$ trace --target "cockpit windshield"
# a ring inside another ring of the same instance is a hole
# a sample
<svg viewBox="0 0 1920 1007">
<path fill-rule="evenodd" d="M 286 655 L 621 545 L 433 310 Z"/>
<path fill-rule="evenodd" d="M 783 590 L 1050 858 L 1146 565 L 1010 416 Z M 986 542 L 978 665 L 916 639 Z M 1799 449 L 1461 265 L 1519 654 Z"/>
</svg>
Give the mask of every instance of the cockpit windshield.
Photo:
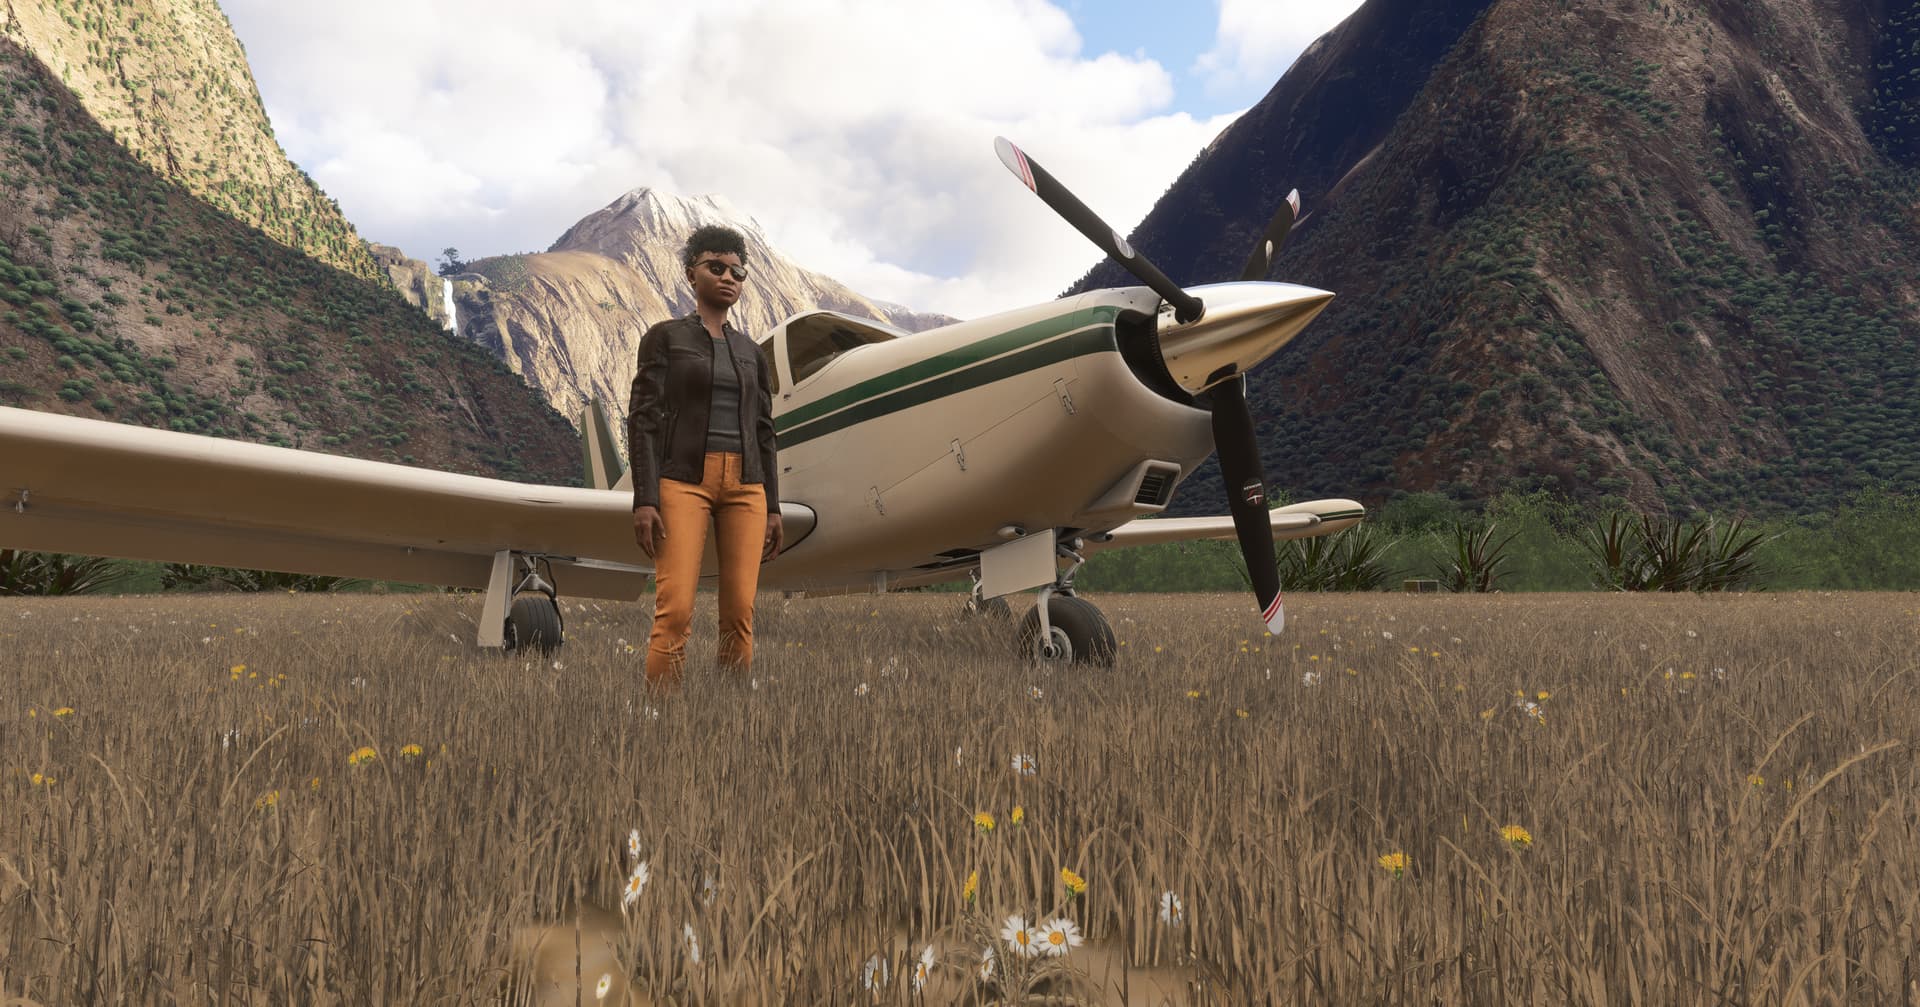
<svg viewBox="0 0 1920 1007">
<path fill-rule="evenodd" d="M 785 329 L 786 346 L 793 380 L 797 384 L 823 369 L 840 355 L 868 344 L 889 341 L 901 334 L 874 322 L 863 322 L 828 312 L 820 312 L 792 320 Z"/>
</svg>

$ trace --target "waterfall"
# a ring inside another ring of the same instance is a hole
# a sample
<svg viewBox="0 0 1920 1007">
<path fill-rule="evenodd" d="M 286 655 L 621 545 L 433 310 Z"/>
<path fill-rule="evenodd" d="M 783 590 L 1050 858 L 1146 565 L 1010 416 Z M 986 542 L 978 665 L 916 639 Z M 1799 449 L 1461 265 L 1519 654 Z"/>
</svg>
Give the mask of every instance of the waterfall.
<svg viewBox="0 0 1920 1007">
<path fill-rule="evenodd" d="M 443 303 L 447 317 L 445 327 L 458 335 L 457 314 L 457 308 L 455 300 L 453 281 L 449 278 L 442 278 Z"/>
</svg>

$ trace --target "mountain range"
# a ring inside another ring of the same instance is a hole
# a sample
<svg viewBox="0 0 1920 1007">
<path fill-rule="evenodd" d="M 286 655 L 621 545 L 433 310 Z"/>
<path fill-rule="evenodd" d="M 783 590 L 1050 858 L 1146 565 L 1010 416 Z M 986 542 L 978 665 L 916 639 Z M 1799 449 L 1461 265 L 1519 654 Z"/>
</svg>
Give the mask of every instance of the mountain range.
<svg viewBox="0 0 1920 1007">
<path fill-rule="evenodd" d="M 1920 4 L 1909 0 L 1706 0 L 1694 3 L 1571 3 L 1564 0 L 1373 0 L 1312 46 L 1262 100 L 1201 151 L 1132 234 L 1129 241 L 1183 285 L 1232 279 L 1288 189 L 1299 188 L 1305 210 L 1271 277 L 1331 289 L 1339 296 L 1305 333 L 1248 379 L 1269 483 L 1279 491 L 1378 499 L 1402 490 L 1441 490 L 1466 499 L 1531 489 L 1655 508 L 1797 510 L 1823 507 L 1868 484 L 1920 485 L 1920 203 Z M 1213 509 L 1219 476 L 1209 464 L 1176 500 L 1176 512 Z M 1113 262 L 1100 262 L 1072 290 L 1137 283 Z"/>
</svg>

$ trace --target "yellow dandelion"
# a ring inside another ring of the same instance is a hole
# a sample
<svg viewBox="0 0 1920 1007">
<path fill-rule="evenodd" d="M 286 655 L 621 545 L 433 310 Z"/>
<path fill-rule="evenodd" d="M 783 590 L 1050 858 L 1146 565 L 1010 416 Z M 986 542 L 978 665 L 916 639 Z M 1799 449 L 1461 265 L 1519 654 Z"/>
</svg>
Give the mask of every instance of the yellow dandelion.
<svg viewBox="0 0 1920 1007">
<path fill-rule="evenodd" d="M 1492 719 L 1495 714 L 1495 708 L 1490 707 L 1480 712 L 1479 717 L 1484 721 Z"/>
<path fill-rule="evenodd" d="M 1542 690 L 1537 693 L 1537 699 L 1543 702 L 1551 698 L 1551 693 L 1546 690 Z"/>
<path fill-rule="evenodd" d="M 1395 852 L 1380 856 L 1377 860 L 1378 864 L 1396 878 L 1401 877 L 1408 867 L 1408 857 L 1402 852 Z"/>
<path fill-rule="evenodd" d="M 968 903 L 972 903 L 976 898 L 978 886 L 978 872 L 975 870 L 970 872 L 963 886 L 962 897 Z"/>
<path fill-rule="evenodd" d="M 991 832 L 995 826 L 995 821 L 992 815 L 983 811 L 976 813 L 973 817 L 973 822 L 979 832 L 984 833 Z"/>
<path fill-rule="evenodd" d="M 1517 824 L 1511 824 L 1502 827 L 1499 831 L 1501 838 L 1517 849 L 1523 849 L 1530 846 L 1533 840 L 1529 830 Z"/>
<path fill-rule="evenodd" d="M 256 800 L 255 808 L 262 811 L 274 809 L 277 804 L 279 790 L 271 790 Z"/>
<path fill-rule="evenodd" d="M 1748 777 L 1748 782 L 1750 786 L 1757 788 L 1764 787 L 1765 783 L 1764 777 L 1758 774 L 1753 774 Z"/>
<path fill-rule="evenodd" d="M 312 778 L 310 783 L 311 789 L 316 791 L 320 788 L 321 778 L 317 776 Z"/>
<path fill-rule="evenodd" d="M 1010 823 L 1014 826 L 1019 826 L 1023 824 L 1024 818 L 1024 811 L 1023 806 L 1015 806 L 1010 813 Z"/>
<path fill-rule="evenodd" d="M 42 773 L 36 772 L 30 777 L 32 785 L 37 787 L 52 782 L 49 778 L 45 777 Z"/>
<path fill-rule="evenodd" d="M 367 746 L 357 750 L 349 756 L 349 764 L 355 766 L 361 765 L 373 761 L 378 757 L 374 748 Z"/>
<path fill-rule="evenodd" d="M 422 748 L 417 744 L 410 744 L 403 747 L 400 752 L 401 757 L 406 758 L 416 758 L 422 756 Z"/>
<path fill-rule="evenodd" d="M 1064 868 L 1060 871 L 1061 880 L 1070 897 L 1076 897 L 1084 893 L 1087 883 L 1083 878 L 1070 869 Z"/>
<path fill-rule="evenodd" d="M 1689 672 L 1684 672 L 1679 676 L 1683 680 L 1693 680 L 1697 677 L 1695 673 L 1688 671 Z"/>
<path fill-rule="evenodd" d="M 1249 711 L 1242 708 L 1236 708 L 1235 712 L 1236 718 L 1245 719 L 1249 717 Z"/>
<path fill-rule="evenodd" d="M 238 664 L 230 667 L 230 675 L 236 677 L 247 671 L 247 666 L 243 664 Z"/>
<path fill-rule="evenodd" d="M 73 708 L 69 707 L 61 707 L 53 711 L 53 715 L 57 718 L 71 716 L 74 712 Z"/>
<path fill-rule="evenodd" d="M 1201 692 L 1196 689 L 1187 691 L 1187 698 L 1192 699 L 1196 699 L 1201 696 Z"/>
</svg>

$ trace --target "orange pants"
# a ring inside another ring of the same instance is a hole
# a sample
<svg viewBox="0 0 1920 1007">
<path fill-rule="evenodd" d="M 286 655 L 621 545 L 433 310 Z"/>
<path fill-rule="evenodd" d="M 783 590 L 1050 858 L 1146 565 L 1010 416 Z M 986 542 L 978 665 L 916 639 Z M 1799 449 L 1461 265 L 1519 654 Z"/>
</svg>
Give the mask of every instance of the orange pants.
<svg viewBox="0 0 1920 1007">
<path fill-rule="evenodd" d="M 741 483 L 742 459 L 738 453 L 706 453 L 702 482 L 695 484 L 664 478 L 660 480 L 660 512 L 666 535 L 657 553 L 655 610 L 648 650 L 646 676 L 650 687 L 672 689 L 680 680 L 709 524 L 715 528 L 719 564 L 719 635 L 716 664 L 741 671 L 751 664 L 754 603 L 766 532 L 767 504 L 763 485 Z"/>
</svg>

